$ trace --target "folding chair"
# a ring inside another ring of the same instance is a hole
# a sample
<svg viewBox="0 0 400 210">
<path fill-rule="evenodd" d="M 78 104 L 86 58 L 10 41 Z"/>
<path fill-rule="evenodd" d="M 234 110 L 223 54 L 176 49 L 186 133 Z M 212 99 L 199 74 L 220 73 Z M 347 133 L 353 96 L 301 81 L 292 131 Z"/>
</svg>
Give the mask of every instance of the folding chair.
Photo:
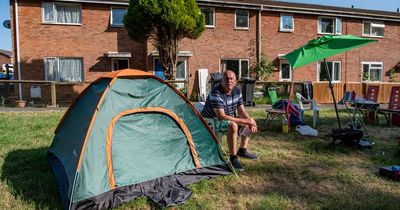
<svg viewBox="0 0 400 210">
<path fill-rule="evenodd" d="M 283 121 L 287 121 L 286 113 L 286 109 L 274 109 L 271 107 L 272 108 L 268 108 L 265 110 L 267 113 L 267 117 L 266 115 L 265 123 L 267 127 L 271 124 L 274 119 L 277 118 Z M 268 94 L 271 101 L 271 105 L 273 106 L 278 100 L 277 94 L 276 92 L 276 88 L 271 87 L 269 88 L 268 89 Z"/>
<path fill-rule="evenodd" d="M 296 96 L 298 100 L 301 111 L 302 109 L 301 116 L 303 119 L 303 115 L 304 111 L 309 111 L 309 110 L 313 112 L 313 117 L 312 115 L 313 121 L 313 126 L 315 129 L 317 121 L 317 120 L 319 116 L 319 110 L 320 110 L 317 106 L 317 105 L 316 101 L 311 99 L 307 99 L 300 94 L 301 93 L 296 93 Z M 309 104 L 309 106 L 304 106 L 304 104 Z"/>
<path fill-rule="evenodd" d="M 225 132 L 216 132 L 216 120 L 219 120 L 215 118 L 207 118 L 203 117 L 209 127 L 212 129 L 219 141 L 221 141 L 223 136 L 227 135 L 226 134 Z M 194 105 L 195 109 L 199 112 L 201 113 L 202 109 L 203 110 L 205 102 L 196 102 Z"/>
<path fill-rule="evenodd" d="M 372 86 L 368 86 L 366 95 L 365 99 L 369 101 L 377 102 L 379 94 L 379 86 L 375 85 L 370 85 Z M 376 118 L 375 120 L 376 114 L 376 110 L 366 109 L 360 109 L 360 110 L 363 114 L 365 123 L 366 122 L 376 122 Z"/>
<path fill-rule="evenodd" d="M 398 122 L 400 125 L 400 86 L 393 86 L 391 90 L 391 93 L 388 108 L 386 109 L 380 108 L 379 107 L 375 113 L 376 124 L 378 121 L 378 114 L 383 114 L 385 117 L 388 125 L 392 127 L 393 123 L 397 124 Z"/>
</svg>

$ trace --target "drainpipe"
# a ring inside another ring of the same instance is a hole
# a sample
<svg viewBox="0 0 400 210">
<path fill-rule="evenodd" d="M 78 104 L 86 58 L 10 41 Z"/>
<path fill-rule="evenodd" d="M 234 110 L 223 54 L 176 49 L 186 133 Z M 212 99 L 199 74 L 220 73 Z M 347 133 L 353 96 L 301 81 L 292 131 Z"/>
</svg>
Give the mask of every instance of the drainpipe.
<svg viewBox="0 0 400 210">
<path fill-rule="evenodd" d="M 16 59 L 18 71 L 18 80 L 21 80 L 21 73 L 20 56 L 19 38 L 19 29 L 18 12 L 18 1 L 16 0 L 14 0 L 15 18 L 15 25 L 16 41 L 16 45 L 15 43 L 17 54 Z M 19 100 L 22 100 L 22 86 L 20 82 L 19 85 Z"/>
<path fill-rule="evenodd" d="M 263 5 L 261 5 L 258 13 L 257 20 L 257 27 L 256 34 L 257 32 L 256 48 L 256 59 L 257 65 L 260 62 L 261 58 L 262 51 L 261 48 L 262 47 L 261 44 L 261 21 L 262 17 L 261 16 L 263 8 Z"/>
</svg>

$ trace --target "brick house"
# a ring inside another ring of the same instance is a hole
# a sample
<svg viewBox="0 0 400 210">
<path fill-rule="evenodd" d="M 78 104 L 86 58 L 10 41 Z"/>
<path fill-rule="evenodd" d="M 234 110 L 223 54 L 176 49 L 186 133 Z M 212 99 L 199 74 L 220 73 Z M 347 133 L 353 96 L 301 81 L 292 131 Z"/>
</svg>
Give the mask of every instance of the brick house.
<svg viewBox="0 0 400 210">
<path fill-rule="evenodd" d="M 6 64 L 12 64 L 12 52 L 10 51 L 0 49 L 0 66 L 2 67 L 2 71 L 3 70 L 5 69 L 3 69 Z M 1 71 L 0 73 L 2 73 Z"/>
<path fill-rule="evenodd" d="M 334 82 L 388 82 L 390 78 L 387 72 L 400 62 L 400 13 L 369 10 L 261 0 L 232 0 L 222 1 L 198 0 L 198 5 L 206 16 L 206 29 L 198 40 L 184 40 L 180 43 L 178 68 L 176 79 L 188 81 L 189 92 L 197 86 L 197 69 L 206 69 L 210 72 L 219 72 L 228 68 L 235 70 L 240 77 L 250 75 L 250 68 L 263 56 L 275 64 L 276 70 L 270 79 L 274 81 L 307 81 L 322 82 L 327 80 L 325 72 L 320 70 L 320 63 L 313 63 L 292 71 L 282 56 L 317 37 L 326 34 L 347 34 L 378 39 L 378 42 L 338 55 L 328 59 Z M 13 46 L 13 52 L 20 52 L 19 57 L 15 56 L 23 80 L 50 80 L 75 82 L 94 81 L 101 73 L 129 67 L 151 71 L 159 76 L 158 52 L 148 43 L 140 43 L 130 40 L 122 24 L 122 19 L 128 5 L 128 0 L 107 1 L 85 0 L 46 1 L 28 0 L 10 0 Z"/>
</svg>

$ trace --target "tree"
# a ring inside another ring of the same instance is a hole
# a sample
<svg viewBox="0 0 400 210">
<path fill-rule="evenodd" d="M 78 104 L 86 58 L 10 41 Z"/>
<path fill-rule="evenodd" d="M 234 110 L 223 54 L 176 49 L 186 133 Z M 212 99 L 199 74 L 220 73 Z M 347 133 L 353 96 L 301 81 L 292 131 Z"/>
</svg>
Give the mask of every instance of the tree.
<svg viewBox="0 0 400 210">
<path fill-rule="evenodd" d="M 199 37 L 205 28 L 205 17 L 200 11 L 195 0 L 130 0 L 129 4 L 128 11 L 124 18 L 124 23 L 129 35 L 133 40 L 141 42 L 148 40 L 158 50 L 160 59 L 161 66 L 167 79 L 173 79 L 173 74 L 176 70 L 176 66 L 178 57 L 177 51 L 179 41 L 185 37 L 195 39 Z"/>
</svg>

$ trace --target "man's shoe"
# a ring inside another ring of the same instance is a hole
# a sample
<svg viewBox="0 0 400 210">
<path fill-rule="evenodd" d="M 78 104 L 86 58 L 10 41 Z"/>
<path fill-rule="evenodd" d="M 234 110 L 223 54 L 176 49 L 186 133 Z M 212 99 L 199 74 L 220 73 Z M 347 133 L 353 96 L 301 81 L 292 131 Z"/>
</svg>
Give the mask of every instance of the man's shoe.
<svg viewBox="0 0 400 210">
<path fill-rule="evenodd" d="M 240 172 L 244 171 L 244 168 L 240 163 L 238 159 L 234 159 L 230 161 L 232 162 L 231 163 L 234 169 Z"/>
<path fill-rule="evenodd" d="M 254 154 L 249 153 L 248 150 L 247 150 L 243 152 L 239 150 L 237 154 L 239 156 L 243 158 L 252 159 L 258 159 L 258 157 Z"/>
</svg>

